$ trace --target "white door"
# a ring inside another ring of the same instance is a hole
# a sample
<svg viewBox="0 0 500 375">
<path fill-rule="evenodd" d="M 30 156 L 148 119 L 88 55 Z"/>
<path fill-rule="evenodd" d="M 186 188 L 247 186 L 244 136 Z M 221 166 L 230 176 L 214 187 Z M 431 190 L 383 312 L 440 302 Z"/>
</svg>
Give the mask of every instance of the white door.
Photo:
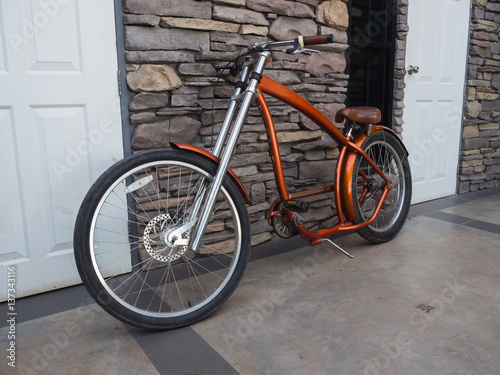
<svg viewBox="0 0 500 375">
<path fill-rule="evenodd" d="M 409 150 L 413 177 L 413 203 L 429 200 L 455 194 L 457 183 L 457 171 L 461 138 L 461 129 L 463 113 L 464 89 L 466 70 L 470 16 L 470 0 L 420 0 L 409 2 L 408 18 L 409 28 L 406 55 L 406 66 L 418 67 L 418 72 L 405 77 L 406 82 L 403 138 Z"/>
<path fill-rule="evenodd" d="M 117 77 L 117 58 L 114 7 L 114 0 L 0 0 L 0 175 L 2 179 L 0 187 L 0 300 L 5 300 L 7 293 L 7 267 L 15 267 L 16 297 L 28 295 L 74 284 L 80 282 L 73 259 L 72 242 L 74 223 L 80 203 L 91 184 L 113 161 L 123 158 L 122 132 Z"/>
</svg>

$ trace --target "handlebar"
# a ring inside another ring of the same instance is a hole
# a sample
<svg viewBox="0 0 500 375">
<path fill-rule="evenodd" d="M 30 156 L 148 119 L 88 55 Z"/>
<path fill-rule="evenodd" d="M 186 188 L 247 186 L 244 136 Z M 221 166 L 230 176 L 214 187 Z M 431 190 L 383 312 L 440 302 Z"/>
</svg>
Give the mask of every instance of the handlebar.
<svg viewBox="0 0 500 375">
<path fill-rule="evenodd" d="M 267 50 L 269 50 L 274 47 L 293 46 L 292 48 L 286 50 L 285 52 L 289 53 L 293 53 L 309 45 L 315 45 L 322 44 L 333 43 L 334 39 L 333 34 L 322 34 L 324 35 L 308 36 L 300 36 L 292 40 L 284 41 L 270 42 L 260 45 L 249 47 L 249 52 L 261 52 Z"/>
<path fill-rule="evenodd" d="M 332 43 L 334 42 L 334 38 L 333 34 L 325 34 L 321 35 L 305 37 L 302 37 L 303 39 L 304 46 L 311 45 L 323 44 Z M 295 39 L 299 39 L 301 37 L 299 37 Z"/>
<path fill-rule="evenodd" d="M 240 56 L 236 59 L 233 66 L 230 71 L 233 76 L 237 76 L 239 71 L 241 70 L 242 64 L 240 58 L 247 55 L 255 53 L 263 52 L 267 50 L 272 50 L 273 48 L 280 47 L 293 46 L 282 51 L 289 54 L 293 54 L 299 52 L 307 46 L 325 44 L 334 42 L 334 38 L 333 34 L 322 34 L 324 35 L 306 36 L 299 36 L 293 40 L 272 42 L 268 42 L 260 45 L 256 45 L 248 47 L 248 53 Z"/>
</svg>

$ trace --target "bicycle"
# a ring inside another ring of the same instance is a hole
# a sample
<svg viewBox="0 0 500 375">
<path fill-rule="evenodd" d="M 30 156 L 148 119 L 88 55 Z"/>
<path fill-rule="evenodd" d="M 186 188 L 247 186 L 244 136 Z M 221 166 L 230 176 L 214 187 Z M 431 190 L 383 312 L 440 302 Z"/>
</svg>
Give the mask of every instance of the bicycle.
<svg viewBox="0 0 500 375">
<path fill-rule="evenodd" d="M 270 42 L 250 47 L 247 53 L 234 60 L 231 71 L 240 78 L 212 153 L 195 145 L 172 143 L 170 149 L 139 152 L 122 160 L 107 170 L 92 186 L 82 204 L 76 220 L 74 239 L 75 258 L 79 273 L 89 293 L 104 310 L 125 323 L 149 329 L 171 329 L 191 324 L 207 317 L 225 302 L 236 288 L 243 275 L 250 253 L 250 223 L 246 204 L 251 204 L 249 195 L 229 164 L 248 111 L 254 101 L 260 110 L 266 130 L 269 149 L 279 196 L 269 208 L 268 220 L 278 234 L 286 238 L 297 234 L 308 240 L 311 245 L 317 245 L 336 233 L 354 230 L 370 242 L 383 243 L 395 237 L 403 226 L 408 214 L 411 197 L 411 174 L 406 149 L 402 142 L 390 129 L 377 124 L 381 119 L 380 111 L 372 107 L 347 107 L 337 113 L 336 122 L 346 121 L 344 134 L 311 104 L 294 92 L 262 74 L 273 50 L 286 47 L 286 53 L 315 52 L 304 47 L 333 42 L 333 34 L 297 38 L 287 41 Z M 273 119 L 264 94 L 271 96 L 289 105 L 306 115 L 337 142 L 340 151 L 332 185 L 291 193 L 287 191 Z M 339 222 L 329 228 L 314 231 L 306 228 L 301 213 L 308 210 L 304 198 L 333 193 Z"/>
</svg>

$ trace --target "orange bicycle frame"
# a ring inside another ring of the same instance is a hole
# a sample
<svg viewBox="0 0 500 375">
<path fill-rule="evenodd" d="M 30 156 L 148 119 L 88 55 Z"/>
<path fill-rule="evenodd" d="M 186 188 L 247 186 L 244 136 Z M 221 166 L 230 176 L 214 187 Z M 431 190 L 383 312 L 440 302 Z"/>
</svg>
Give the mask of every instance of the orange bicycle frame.
<svg viewBox="0 0 500 375">
<path fill-rule="evenodd" d="M 391 187 L 391 182 L 383 172 L 376 164 L 360 147 L 366 137 L 364 133 L 351 140 L 349 136 L 344 136 L 333 123 L 329 120 L 311 104 L 293 91 L 264 75 L 257 89 L 258 95 L 256 101 L 264 122 L 273 167 L 279 196 L 278 202 L 290 199 L 300 199 L 319 195 L 334 191 L 337 212 L 339 223 L 333 227 L 317 231 L 309 231 L 303 224 L 295 226 L 295 215 L 291 212 L 285 210 L 286 215 L 298 233 L 313 245 L 320 243 L 322 239 L 342 231 L 356 230 L 372 224 L 375 220 Z M 275 128 L 269 107 L 263 94 L 267 94 L 289 105 L 305 115 L 313 121 L 337 142 L 340 152 L 336 167 L 334 185 L 321 187 L 291 194 L 287 191 Z M 371 219 L 359 224 L 352 224 L 356 217 L 352 197 L 353 191 L 352 182 L 352 176 L 355 158 L 358 154 L 366 160 L 383 179 L 387 183 Z M 269 221 L 273 213 L 274 203 L 269 212 Z M 378 126 L 371 131 L 386 129 Z"/>
</svg>

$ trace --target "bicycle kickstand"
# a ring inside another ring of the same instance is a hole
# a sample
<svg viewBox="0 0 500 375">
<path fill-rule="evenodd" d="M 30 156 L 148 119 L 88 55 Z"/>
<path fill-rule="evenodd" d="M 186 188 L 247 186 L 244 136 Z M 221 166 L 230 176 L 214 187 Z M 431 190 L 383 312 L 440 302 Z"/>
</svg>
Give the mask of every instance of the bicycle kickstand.
<svg viewBox="0 0 500 375">
<path fill-rule="evenodd" d="M 335 247 L 351 259 L 355 257 L 344 250 L 339 246 L 332 241 L 328 239 L 325 238 L 321 240 L 323 242 L 325 241 L 329 243 Z"/>
</svg>

